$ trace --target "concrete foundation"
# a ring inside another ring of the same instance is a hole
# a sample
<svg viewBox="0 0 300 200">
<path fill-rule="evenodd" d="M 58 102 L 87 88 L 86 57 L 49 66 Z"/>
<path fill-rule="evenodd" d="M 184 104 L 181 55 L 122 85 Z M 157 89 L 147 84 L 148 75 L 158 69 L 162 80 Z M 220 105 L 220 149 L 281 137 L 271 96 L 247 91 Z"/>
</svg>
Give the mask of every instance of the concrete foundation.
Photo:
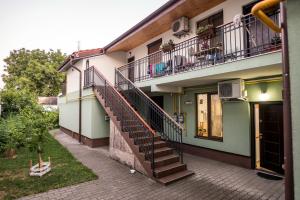
<svg viewBox="0 0 300 200">
<path fill-rule="evenodd" d="M 146 171 L 145 170 L 137 158 L 133 153 L 131 149 L 125 140 L 122 136 L 120 132 L 111 119 L 110 122 L 110 142 L 109 151 L 111 158 L 112 158 L 138 171 L 143 174 L 147 175 Z"/>
</svg>

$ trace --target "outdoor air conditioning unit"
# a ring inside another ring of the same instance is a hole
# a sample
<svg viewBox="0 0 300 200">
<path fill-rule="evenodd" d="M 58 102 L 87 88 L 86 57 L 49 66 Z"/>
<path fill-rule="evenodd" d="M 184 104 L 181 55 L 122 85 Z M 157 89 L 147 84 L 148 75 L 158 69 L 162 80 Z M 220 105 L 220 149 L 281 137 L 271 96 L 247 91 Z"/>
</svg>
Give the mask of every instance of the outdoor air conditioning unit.
<svg viewBox="0 0 300 200">
<path fill-rule="evenodd" d="M 173 32 L 173 35 L 177 37 L 181 37 L 183 35 L 187 34 L 189 31 L 189 20 L 188 18 L 183 16 L 184 17 L 182 17 L 178 19 L 173 22 L 171 27 Z"/>
<path fill-rule="evenodd" d="M 218 83 L 218 94 L 221 99 L 226 100 L 246 100 L 245 91 L 245 85 L 244 80 L 240 79 L 236 79 L 236 80 L 225 81 L 221 82 Z"/>
</svg>

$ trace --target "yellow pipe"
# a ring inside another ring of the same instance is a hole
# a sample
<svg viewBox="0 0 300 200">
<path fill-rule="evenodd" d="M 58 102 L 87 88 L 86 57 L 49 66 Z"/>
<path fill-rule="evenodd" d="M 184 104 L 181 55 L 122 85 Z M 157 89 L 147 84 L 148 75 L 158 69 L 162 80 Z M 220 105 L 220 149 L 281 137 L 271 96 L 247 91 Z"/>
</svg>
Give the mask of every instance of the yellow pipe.
<svg viewBox="0 0 300 200">
<path fill-rule="evenodd" d="M 263 1 L 258 3 L 252 8 L 251 13 L 255 16 L 270 28 L 274 31 L 279 33 L 281 32 L 281 28 L 271 19 L 264 13 L 264 9 L 265 10 L 275 6 L 281 2 L 285 0 L 265 0 Z"/>
</svg>

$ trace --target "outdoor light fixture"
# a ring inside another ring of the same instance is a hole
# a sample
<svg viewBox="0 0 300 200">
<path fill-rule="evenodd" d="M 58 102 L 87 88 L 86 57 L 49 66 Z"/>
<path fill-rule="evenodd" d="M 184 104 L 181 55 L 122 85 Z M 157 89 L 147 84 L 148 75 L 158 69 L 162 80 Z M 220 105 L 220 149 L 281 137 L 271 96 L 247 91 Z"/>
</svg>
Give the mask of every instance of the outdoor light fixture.
<svg viewBox="0 0 300 200">
<path fill-rule="evenodd" d="M 269 94 L 265 92 L 266 93 L 261 92 L 263 93 L 260 93 L 259 98 L 261 101 L 265 101 L 269 100 L 270 96 Z"/>
<path fill-rule="evenodd" d="M 267 92 L 267 84 L 266 83 L 262 83 L 260 84 L 261 92 L 259 96 L 259 98 L 261 101 L 265 101 L 269 100 L 270 96 Z"/>
</svg>

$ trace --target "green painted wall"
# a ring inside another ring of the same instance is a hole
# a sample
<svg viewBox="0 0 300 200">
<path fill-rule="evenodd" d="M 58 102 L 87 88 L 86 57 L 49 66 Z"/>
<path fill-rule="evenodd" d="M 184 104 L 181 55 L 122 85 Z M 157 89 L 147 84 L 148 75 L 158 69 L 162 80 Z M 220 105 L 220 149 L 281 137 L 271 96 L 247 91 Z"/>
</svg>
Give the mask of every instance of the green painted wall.
<svg viewBox="0 0 300 200">
<path fill-rule="evenodd" d="M 291 95 L 292 124 L 293 144 L 294 173 L 294 182 L 295 200 L 300 199 L 300 120 L 299 122 L 300 116 L 300 67 L 299 63 L 300 47 L 300 41 L 299 37 L 300 29 L 300 16 L 299 12 L 300 8 L 300 0 L 288 0 L 287 3 L 288 30 L 289 48 L 290 70 Z"/>
<path fill-rule="evenodd" d="M 247 96 L 248 100 L 251 102 L 261 101 L 260 98 L 261 91 L 264 91 L 264 89 L 269 96 L 268 102 L 269 101 L 282 101 L 282 81 L 272 81 L 274 82 L 269 82 L 257 84 L 246 84 Z"/>
<path fill-rule="evenodd" d="M 269 94 L 269 101 L 281 101 L 282 81 L 274 81 L 265 83 L 246 84 L 246 88 L 248 95 L 248 101 L 227 102 L 223 102 L 223 141 L 218 141 L 196 138 L 194 137 L 196 133 L 196 93 L 217 92 L 217 85 L 190 87 L 184 89 L 184 94 L 182 94 L 180 98 L 181 106 L 180 111 L 186 113 L 186 123 L 185 125 L 186 131 L 183 138 L 183 142 L 189 144 L 237 154 L 246 156 L 250 156 L 251 149 L 250 148 L 250 106 L 249 102 L 258 102 L 260 101 L 259 97 L 261 92 L 261 88 L 265 88 L 267 93 Z M 164 110 L 168 112 L 172 116 L 176 109 L 178 113 L 178 101 L 179 103 L 178 95 L 165 94 L 159 93 L 154 93 L 150 96 L 155 96 L 164 95 Z M 186 100 L 192 102 L 192 104 L 185 104 Z M 174 98 L 177 99 L 175 103 Z"/>
<path fill-rule="evenodd" d="M 109 137 L 109 121 L 105 121 L 105 112 L 95 97 L 91 89 L 83 89 L 82 108 L 82 135 L 92 139 L 99 138 Z M 78 98 L 78 92 L 72 92 L 63 97 L 59 97 L 58 103 L 59 109 L 59 125 L 75 132 L 79 132 L 79 126 L 78 122 L 79 114 L 78 116 L 79 111 L 78 104 L 79 103 Z"/>
</svg>

